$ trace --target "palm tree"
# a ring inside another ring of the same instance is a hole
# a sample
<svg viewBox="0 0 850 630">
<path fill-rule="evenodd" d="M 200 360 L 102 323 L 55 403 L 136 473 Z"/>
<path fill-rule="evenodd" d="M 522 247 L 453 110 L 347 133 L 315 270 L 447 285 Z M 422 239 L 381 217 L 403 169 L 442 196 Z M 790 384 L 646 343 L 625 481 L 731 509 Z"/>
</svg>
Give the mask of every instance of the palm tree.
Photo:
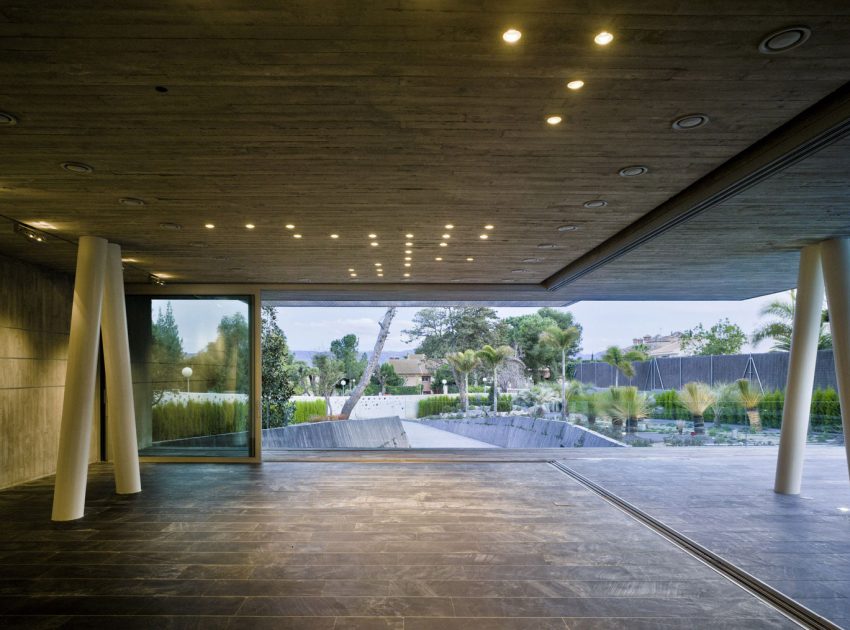
<svg viewBox="0 0 850 630">
<path fill-rule="evenodd" d="M 609 412 L 613 418 L 617 419 L 625 423 L 626 429 L 626 433 L 637 433 L 637 421 L 648 416 L 650 409 L 648 397 L 644 394 L 638 391 L 636 387 L 631 387 L 613 388 L 612 387 L 609 406 Z"/>
<path fill-rule="evenodd" d="M 756 389 L 748 379 L 741 379 L 736 382 L 738 389 L 738 400 L 745 407 L 751 429 L 755 432 L 760 432 L 762 428 L 761 424 L 760 413 L 758 407 L 762 400 L 763 394 L 760 389 Z"/>
<path fill-rule="evenodd" d="M 600 358 L 603 362 L 607 363 L 615 368 L 615 380 L 614 387 L 618 387 L 619 373 L 622 372 L 626 377 L 630 378 L 634 377 L 635 373 L 633 362 L 646 360 L 647 356 L 643 351 L 637 350 L 626 351 L 616 346 L 610 346 Z"/>
<path fill-rule="evenodd" d="M 752 336 L 752 343 L 757 344 L 767 339 L 771 339 L 774 343 L 771 349 L 777 351 L 790 351 L 791 339 L 796 303 L 796 291 L 792 289 L 789 293 L 789 301 L 775 300 L 763 307 L 760 312 L 761 317 L 771 317 L 776 318 L 756 328 Z M 832 338 L 828 328 L 829 317 L 828 309 L 822 309 L 820 329 L 818 343 L 818 349 L 830 349 L 832 345 Z"/>
<path fill-rule="evenodd" d="M 469 408 L 468 385 L 468 380 L 469 374 L 479 367 L 480 361 L 474 350 L 466 350 L 466 351 L 447 354 L 445 358 L 454 372 L 456 381 L 459 386 L 459 393 L 464 416 L 468 413 Z"/>
<path fill-rule="evenodd" d="M 566 369 L 566 362 L 567 352 L 573 348 L 580 337 L 580 331 L 574 326 L 563 329 L 556 326 L 551 326 L 539 334 L 539 341 L 541 345 L 552 348 L 561 352 L 561 383 L 562 405 L 562 418 L 566 421 L 568 413 L 568 403 Z"/>
<path fill-rule="evenodd" d="M 704 416 L 707 410 L 716 404 L 717 398 L 715 393 L 707 384 L 700 382 L 690 382 L 685 384 L 679 394 L 680 399 L 691 415 L 694 425 L 694 432 L 699 435 L 705 434 L 704 421 Z"/>
<path fill-rule="evenodd" d="M 493 409 L 494 415 L 498 410 L 498 384 L 497 377 L 499 368 L 504 365 L 507 361 L 515 356 L 515 352 L 513 348 L 509 346 L 502 346 L 495 348 L 490 345 L 486 345 L 475 353 L 477 357 L 484 368 L 492 370 L 493 374 Z"/>
</svg>

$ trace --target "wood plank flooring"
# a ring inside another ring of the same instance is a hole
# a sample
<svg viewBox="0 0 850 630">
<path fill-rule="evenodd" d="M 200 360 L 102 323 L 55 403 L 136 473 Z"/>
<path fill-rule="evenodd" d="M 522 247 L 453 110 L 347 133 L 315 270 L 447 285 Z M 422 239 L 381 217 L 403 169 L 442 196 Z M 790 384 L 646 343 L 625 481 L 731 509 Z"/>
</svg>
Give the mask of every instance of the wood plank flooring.
<svg viewBox="0 0 850 630">
<path fill-rule="evenodd" d="M 49 522 L 52 478 L 0 491 L 0 626 L 36 628 L 265 628 L 341 630 L 390 629 L 394 630 L 664 628 L 760 629 L 794 627 L 784 617 L 612 507 L 546 463 L 279 463 L 258 465 L 144 464 L 142 495 L 115 497 L 108 465 L 92 467 L 86 518 L 72 524 L 54 525 Z"/>
</svg>

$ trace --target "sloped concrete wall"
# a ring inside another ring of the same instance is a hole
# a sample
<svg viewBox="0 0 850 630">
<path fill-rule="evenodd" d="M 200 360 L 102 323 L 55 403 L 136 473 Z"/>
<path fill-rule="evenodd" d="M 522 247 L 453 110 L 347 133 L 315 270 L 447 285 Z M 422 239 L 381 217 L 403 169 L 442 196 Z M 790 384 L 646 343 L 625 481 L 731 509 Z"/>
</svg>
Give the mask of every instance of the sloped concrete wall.
<svg viewBox="0 0 850 630">
<path fill-rule="evenodd" d="M 388 395 L 386 396 L 362 396 L 350 415 L 350 419 L 356 420 L 397 416 L 404 419 L 416 419 L 419 401 L 430 397 L 426 395 Z M 339 414 L 344 404 L 348 400 L 348 396 L 332 396 L 330 400 L 333 414 Z M 292 400 L 301 400 L 310 401 L 324 399 L 308 396 L 294 396 Z"/>
<path fill-rule="evenodd" d="M 332 421 L 300 424 L 287 427 L 263 430 L 263 448 L 409 448 L 409 443 L 400 419 L 395 417 L 356 420 Z"/>
<path fill-rule="evenodd" d="M 621 447 L 626 445 L 584 428 L 564 422 L 523 416 L 497 416 L 459 419 L 436 419 L 418 420 L 426 425 L 506 448 L 538 448 L 601 447 Z"/>
</svg>

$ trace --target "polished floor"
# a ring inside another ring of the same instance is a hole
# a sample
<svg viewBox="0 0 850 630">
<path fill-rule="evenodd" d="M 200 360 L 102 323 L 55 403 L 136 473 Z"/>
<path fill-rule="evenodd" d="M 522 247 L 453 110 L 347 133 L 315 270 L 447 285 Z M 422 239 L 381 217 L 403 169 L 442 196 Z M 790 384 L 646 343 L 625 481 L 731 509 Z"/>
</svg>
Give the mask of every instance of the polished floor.
<svg viewBox="0 0 850 630">
<path fill-rule="evenodd" d="M 36 628 L 222 628 L 391 629 L 396 630 L 662 628 L 754 629 L 795 627 L 771 608 L 605 502 L 550 465 L 540 462 L 470 463 L 267 463 L 263 465 L 144 464 L 144 492 L 134 497 L 114 497 L 108 465 L 93 466 L 86 517 L 61 527 L 49 523 L 52 479 L 0 491 L 0 626 Z"/>
</svg>

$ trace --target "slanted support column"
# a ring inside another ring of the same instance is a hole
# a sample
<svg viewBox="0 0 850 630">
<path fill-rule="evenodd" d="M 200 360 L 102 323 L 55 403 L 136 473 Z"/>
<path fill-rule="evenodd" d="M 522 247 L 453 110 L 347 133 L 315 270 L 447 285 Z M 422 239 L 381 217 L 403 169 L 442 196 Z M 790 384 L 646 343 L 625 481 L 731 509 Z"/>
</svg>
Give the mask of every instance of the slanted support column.
<svg viewBox="0 0 850 630">
<path fill-rule="evenodd" d="M 777 493 L 788 494 L 799 494 L 802 480 L 803 461 L 808 429 L 824 291 L 820 245 L 811 245 L 801 251 L 792 335 L 778 458 L 774 488 Z"/>
<path fill-rule="evenodd" d="M 130 494 L 140 492 L 141 487 L 136 432 L 134 402 L 123 279 L 120 245 L 109 244 L 107 253 L 104 294 L 102 330 L 106 379 L 107 399 L 108 436 L 113 460 L 116 489 L 117 494 Z"/>
<path fill-rule="evenodd" d="M 89 457 L 100 329 L 107 241 L 97 237 L 81 237 L 79 241 L 65 383 L 52 516 L 54 521 L 66 521 L 83 517 Z"/>
<path fill-rule="evenodd" d="M 850 402 L 850 238 L 828 240 L 821 244 L 823 267 L 830 318 L 830 327 L 833 343 L 833 352 L 842 419 L 845 447 L 850 467 Z"/>
</svg>

